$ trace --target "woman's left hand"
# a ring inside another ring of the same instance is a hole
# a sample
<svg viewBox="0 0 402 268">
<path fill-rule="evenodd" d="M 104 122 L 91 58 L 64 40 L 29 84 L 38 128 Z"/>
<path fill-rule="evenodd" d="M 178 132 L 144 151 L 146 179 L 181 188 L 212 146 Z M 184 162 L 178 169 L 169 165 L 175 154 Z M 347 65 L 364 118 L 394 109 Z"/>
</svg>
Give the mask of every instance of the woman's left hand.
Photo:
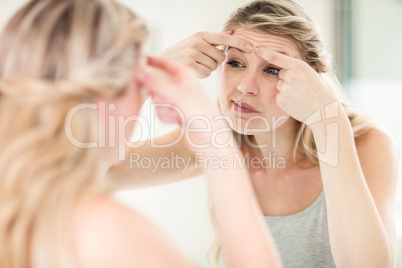
<svg viewBox="0 0 402 268">
<path fill-rule="evenodd" d="M 260 47 L 255 49 L 255 54 L 268 62 L 282 69 L 278 73 L 279 79 L 277 85 L 278 93 L 276 97 L 277 104 L 281 109 L 300 122 L 305 122 L 308 118 L 328 105 L 334 103 L 338 98 L 336 94 L 319 74 L 312 67 L 302 60 L 285 55 L 274 51 Z"/>
</svg>

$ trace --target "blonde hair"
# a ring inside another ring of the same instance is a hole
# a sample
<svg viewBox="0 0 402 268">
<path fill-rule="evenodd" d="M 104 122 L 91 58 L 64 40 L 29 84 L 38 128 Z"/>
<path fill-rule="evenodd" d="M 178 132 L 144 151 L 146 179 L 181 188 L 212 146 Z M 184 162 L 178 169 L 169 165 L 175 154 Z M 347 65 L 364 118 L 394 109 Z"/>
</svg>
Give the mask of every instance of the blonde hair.
<svg viewBox="0 0 402 268">
<path fill-rule="evenodd" d="M 72 216 L 74 206 L 84 198 L 108 193 L 110 189 L 106 181 L 100 179 L 98 169 L 99 161 L 97 149 L 77 148 L 70 143 L 65 134 L 65 119 L 70 109 L 79 104 L 90 102 L 97 96 L 112 97 L 124 93 L 135 71 L 146 32 L 144 25 L 131 11 L 111 0 L 32 0 L 19 10 L 4 28 L 0 38 L 0 149 L 0 204 L 0 267 L 74 267 L 71 236 Z M 71 127 L 74 135 L 84 142 L 91 142 L 97 139 L 96 113 L 87 109 L 75 116 Z"/>
<path fill-rule="evenodd" d="M 236 29 L 243 28 L 257 31 L 268 34 L 277 35 L 290 39 L 296 44 L 305 60 L 310 66 L 315 67 L 323 78 L 339 97 L 344 110 L 349 118 L 353 131 L 355 137 L 359 137 L 368 131 L 374 124 L 369 117 L 356 111 L 352 107 L 344 94 L 341 86 L 334 74 L 332 73 L 330 54 L 326 51 L 325 44 L 318 31 L 318 27 L 309 15 L 297 4 L 291 0 L 257 0 L 243 6 L 234 11 L 224 25 L 224 31 L 235 31 Z M 316 153 L 316 147 L 311 130 L 302 122 L 297 122 L 298 127 L 293 154 L 294 160 L 297 164 L 296 159 L 297 152 L 302 152 L 314 165 L 318 165 L 318 159 Z M 211 247 L 215 261 L 218 261 L 221 250 L 215 239 L 213 246 Z"/>
</svg>

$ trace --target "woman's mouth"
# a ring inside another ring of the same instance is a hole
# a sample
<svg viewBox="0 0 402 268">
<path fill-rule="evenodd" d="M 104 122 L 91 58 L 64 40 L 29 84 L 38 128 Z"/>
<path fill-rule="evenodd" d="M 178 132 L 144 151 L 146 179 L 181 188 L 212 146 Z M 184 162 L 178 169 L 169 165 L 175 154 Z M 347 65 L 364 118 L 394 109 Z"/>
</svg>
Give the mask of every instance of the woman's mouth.
<svg viewBox="0 0 402 268">
<path fill-rule="evenodd" d="M 259 113 L 255 108 L 248 104 L 244 102 L 238 101 L 232 101 L 233 105 L 232 106 L 233 111 L 240 113 Z"/>
</svg>

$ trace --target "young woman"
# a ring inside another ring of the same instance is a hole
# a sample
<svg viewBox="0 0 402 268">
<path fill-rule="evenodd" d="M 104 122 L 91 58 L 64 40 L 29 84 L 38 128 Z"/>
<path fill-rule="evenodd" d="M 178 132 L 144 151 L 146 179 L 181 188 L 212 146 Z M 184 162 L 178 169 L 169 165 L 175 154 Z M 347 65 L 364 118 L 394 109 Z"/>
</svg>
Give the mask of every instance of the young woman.
<svg viewBox="0 0 402 268">
<path fill-rule="evenodd" d="M 109 196 L 111 188 L 102 177 L 102 167 L 117 160 L 121 141 L 113 125 L 120 120 L 136 115 L 140 108 L 140 87 L 145 85 L 156 99 L 162 96 L 181 108 L 185 115 L 204 113 L 207 117 L 218 112 L 217 108 L 208 99 L 191 71 L 156 57 L 147 59 L 140 54 L 146 31 L 143 24 L 131 11 L 112 0 L 34 0 L 29 2 L 13 16 L 3 31 L 0 40 L 0 173 L 0 267 L 14 268 L 29 267 L 175 267 L 192 267 L 196 266 L 185 258 L 160 231 L 142 216 L 112 200 Z M 261 211 L 253 193 L 247 172 L 240 170 L 217 170 L 205 169 L 223 243 L 227 265 L 231 267 L 281 267 L 280 262 L 268 230 L 261 218 Z M 193 153 L 201 152 L 207 155 L 231 156 L 239 151 L 235 148 L 222 150 L 213 148 L 191 149 Z M 165 72 L 171 80 L 163 80 L 144 71 L 146 61 L 150 66 Z M 209 138 L 209 133 L 201 133 L 193 136 L 198 142 Z M 217 128 L 227 125 L 221 121 L 211 126 Z M 132 131 L 128 128 L 119 126 L 119 131 Z M 197 105 L 197 100 L 202 100 L 202 105 Z M 255 245 L 251 251 L 248 244 Z M 249 231 L 241 232 L 245 226 Z M 167 93 L 162 88 L 170 88 Z"/>
<path fill-rule="evenodd" d="M 330 76 L 331 66 L 324 44 L 313 21 L 297 4 L 290 0 L 263 0 L 252 2 L 236 10 L 225 24 L 224 33 L 197 33 L 162 53 L 163 56 L 184 62 L 193 68 L 200 77 L 206 77 L 223 62 L 219 69 L 221 80 L 219 95 L 220 109 L 241 142 L 241 149 L 246 159 L 244 163 L 248 169 L 255 192 L 267 224 L 271 230 L 285 267 L 394 267 L 396 241 L 394 215 L 394 203 L 398 169 L 396 147 L 392 139 L 366 117 L 353 111 L 335 80 Z M 184 157 L 192 157 L 193 164 L 185 173 L 181 170 L 163 169 L 158 170 L 159 177 L 150 178 L 145 169 L 130 168 L 124 162 L 114 166 L 109 172 L 121 178 L 117 185 L 126 188 L 178 180 L 199 174 L 200 159 L 185 147 L 187 140 L 183 138 L 169 149 Z M 249 42 L 253 47 L 253 52 L 245 52 L 229 45 L 223 53 L 216 46 L 229 37 Z M 141 151 L 142 155 L 153 153 L 160 156 L 166 154 L 168 150 L 152 149 L 149 142 Z M 179 136 L 179 130 L 158 139 L 157 144 L 168 144 Z M 167 175 L 176 175 L 171 179 L 166 179 Z M 142 180 L 136 174 L 148 180 Z"/>
</svg>

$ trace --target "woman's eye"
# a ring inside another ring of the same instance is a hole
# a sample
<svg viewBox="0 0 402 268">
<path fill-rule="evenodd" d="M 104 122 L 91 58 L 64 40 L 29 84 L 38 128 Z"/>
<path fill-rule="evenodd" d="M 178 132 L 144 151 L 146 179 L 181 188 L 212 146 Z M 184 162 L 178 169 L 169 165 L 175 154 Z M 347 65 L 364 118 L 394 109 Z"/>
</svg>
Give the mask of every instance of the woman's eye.
<svg viewBox="0 0 402 268">
<path fill-rule="evenodd" d="M 234 60 L 231 60 L 227 62 L 228 65 L 233 68 L 244 68 L 245 66 L 240 63 L 239 62 Z"/>
<path fill-rule="evenodd" d="M 280 70 L 281 69 L 273 68 L 275 67 L 270 67 L 264 70 L 264 72 L 265 72 L 272 75 L 278 75 Z"/>
</svg>

